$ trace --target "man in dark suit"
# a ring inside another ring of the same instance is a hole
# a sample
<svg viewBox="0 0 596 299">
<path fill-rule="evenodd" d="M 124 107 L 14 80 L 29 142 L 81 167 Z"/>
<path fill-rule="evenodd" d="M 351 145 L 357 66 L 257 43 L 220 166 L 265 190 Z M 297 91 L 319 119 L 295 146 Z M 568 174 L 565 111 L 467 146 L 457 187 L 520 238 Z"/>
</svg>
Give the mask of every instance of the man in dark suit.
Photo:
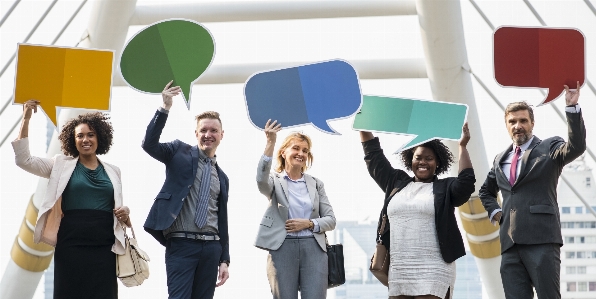
<svg viewBox="0 0 596 299">
<path fill-rule="evenodd" d="M 146 134 L 142 147 L 148 154 L 166 165 L 166 179 L 152 206 L 144 226 L 145 230 L 166 247 L 165 257 L 169 298 L 184 299 L 213 298 L 215 287 L 223 285 L 229 276 L 228 268 L 230 259 L 229 253 L 227 207 L 229 184 L 227 177 L 217 164 L 215 152 L 224 134 L 218 112 L 209 111 L 204 112 L 196 117 L 197 125 L 195 132 L 199 146 L 192 146 L 179 140 L 160 144 L 159 139 L 166 122 L 169 110 L 172 105 L 172 97 L 180 93 L 180 87 L 170 87 L 171 81 L 162 91 L 163 104 L 155 114 L 147 128 Z"/>
<path fill-rule="evenodd" d="M 558 180 L 564 166 L 580 156 L 586 149 L 586 133 L 581 111 L 578 104 L 579 94 L 579 81 L 576 91 L 571 91 L 565 85 L 566 112 L 568 124 L 568 143 L 558 136 L 542 140 L 533 135 L 534 117 L 532 108 L 524 102 L 510 103 L 505 110 L 505 123 L 513 142 L 506 150 L 496 156 L 492 168 L 479 192 L 479 196 L 492 222 L 500 223 L 500 236 L 502 260 L 500 270 L 506 298 L 511 299 L 533 299 L 532 285 L 535 289 L 539 299 L 560 298 L 560 248 L 563 244 L 561 233 L 559 210 L 557 200 L 557 188 Z M 504 203 L 501 209 L 496 199 L 499 190 Z"/>
</svg>

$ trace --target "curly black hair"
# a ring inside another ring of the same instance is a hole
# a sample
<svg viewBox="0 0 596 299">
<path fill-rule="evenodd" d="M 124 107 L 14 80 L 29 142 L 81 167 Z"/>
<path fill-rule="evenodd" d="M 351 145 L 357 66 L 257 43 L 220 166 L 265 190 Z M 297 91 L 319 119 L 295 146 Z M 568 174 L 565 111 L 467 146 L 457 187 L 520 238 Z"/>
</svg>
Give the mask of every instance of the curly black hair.
<svg viewBox="0 0 596 299">
<path fill-rule="evenodd" d="M 79 153 L 76 147 L 75 140 L 75 128 L 81 124 L 87 124 L 91 130 L 95 131 L 97 138 L 97 147 L 96 154 L 100 155 L 105 154 L 108 152 L 112 144 L 113 136 L 113 129 L 112 125 L 109 121 L 110 117 L 106 114 L 99 112 L 93 112 L 80 115 L 77 117 L 67 122 L 62 128 L 59 138 L 61 142 L 61 148 L 64 155 L 75 157 L 79 157 Z"/>
<path fill-rule="evenodd" d="M 440 141 L 435 139 L 425 143 L 401 152 L 400 155 L 402 162 L 408 171 L 412 171 L 412 162 L 414 153 L 418 147 L 423 147 L 431 149 L 437 157 L 437 167 L 435 173 L 437 175 L 447 172 L 449 168 L 454 162 L 454 157 L 449 148 Z"/>
</svg>

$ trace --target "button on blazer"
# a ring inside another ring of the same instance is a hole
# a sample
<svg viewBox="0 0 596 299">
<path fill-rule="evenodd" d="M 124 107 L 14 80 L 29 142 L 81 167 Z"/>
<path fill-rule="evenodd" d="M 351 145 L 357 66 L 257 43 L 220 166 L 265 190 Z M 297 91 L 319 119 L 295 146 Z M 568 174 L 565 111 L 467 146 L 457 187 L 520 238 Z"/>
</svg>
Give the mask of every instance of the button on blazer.
<svg viewBox="0 0 596 299">
<path fill-rule="evenodd" d="M 287 234 L 285 227 L 285 223 L 288 219 L 289 211 L 288 190 L 287 183 L 280 173 L 274 172 L 270 172 L 272 163 L 272 160 L 266 161 L 262 157 L 258 165 L 256 178 L 259 191 L 268 198 L 269 204 L 261 221 L 256 240 L 254 245 L 259 248 L 267 250 L 277 250 L 283 243 Z M 333 230 L 336 224 L 336 221 L 332 207 L 325 193 L 323 182 L 318 179 L 304 173 L 304 177 L 313 208 L 309 219 L 316 219 L 320 227 L 320 231 L 313 234 L 321 249 L 326 252 L 325 232 Z"/>
</svg>

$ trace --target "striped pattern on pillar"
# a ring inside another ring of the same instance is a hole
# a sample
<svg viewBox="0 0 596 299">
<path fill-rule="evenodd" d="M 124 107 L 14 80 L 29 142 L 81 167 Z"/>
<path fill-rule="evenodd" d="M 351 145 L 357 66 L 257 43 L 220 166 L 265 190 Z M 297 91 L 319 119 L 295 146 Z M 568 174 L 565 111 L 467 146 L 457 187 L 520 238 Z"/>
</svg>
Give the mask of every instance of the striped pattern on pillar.
<svg viewBox="0 0 596 299">
<path fill-rule="evenodd" d="M 478 196 L 472 196 L 467 203 L 459 207 L 459 212 L 462 225 L 466 233 L 470 250 L 475 257 L 487 259 L 500 256 L 499 226 L 493 226 L 488 218 L 488 214 L 484 208 Z M 500 196 L 497 201 L 501 203 Z"/>
<path fill-rule="evenodd" d="M 33 237 L 38 214 L 38 210 L 33 203 L 33 196 L 31 196 L 24 219 L 20 228 L 18 236 L 15 239 L 11 252 L 11 257 L 16 264 L 23 269 L 34 272 L 42 272 L 48 268 L 53 257 L 54 249 L 53 247 L 44 243 L 35 244 Z"/>
</svg>

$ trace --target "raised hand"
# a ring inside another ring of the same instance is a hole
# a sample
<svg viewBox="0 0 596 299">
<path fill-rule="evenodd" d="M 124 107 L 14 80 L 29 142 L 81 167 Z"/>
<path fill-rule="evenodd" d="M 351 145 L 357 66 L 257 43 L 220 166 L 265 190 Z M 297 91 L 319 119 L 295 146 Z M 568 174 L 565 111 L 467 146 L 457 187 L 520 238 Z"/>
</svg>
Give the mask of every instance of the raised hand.
<svg viewBox="0 0 596 299">
<path fill-rule="evenodd" d="M 172 80 L 167 84 L 162 92 L 163 105 L 162 106 L 165 110 L 169 110 L 172 105 L 173 101 L 172 98 L 177 95 L 181 93 L 181 88 L 178 86 L 170 87 L 173 82 L 173 80 Z"/>
<path fill-rule="evenodd" d="M 30 119 L 32 115 L 32 112 L 36 113 L 37 111 L 37 107 L 40 103 L 40 101 L 36 100 L 27 100 L 23 105 L 23 119 Z"/>
<path fill-rule="evenodd" d="M 264 155 L 270 157 L 272 157 L 274 148 L 276 141 L 277 134 L 281 129 L 281 123 L 277 123 L 275 119 L 272 123 L 270 118 L 266 123 L 264 131 L 266 135 L 267 141 L 266 147 L 264 151 Z"/>
<path fill-rule="evenodd" d="M 578 80 L 577 82 L 577 88 L 575 91 L 571 91 L 567 85 L 564 85 L 565 91 L 565 95 L 566 105 L 568 106 L 572 106 L 577 104 L 579 99 L 580 93 L 580 84 Z"/>
<path fill-rule="evenodd" d="M 270 142 L 274 144 L 275 144 L 276 140 L 277 132 L 281 131 L 281 123 L 277 123 L 277 120 L 274 120 L 272 123 L 270 118 L 266 123 L 265 128 L 265 132 L 268 144 Z"/>
<path fill-rule="evenodd" d="M 470 134 L 467 121 L 465 123 L 462 128 L 462 136 L 459 142 L 459 145 L 463 147 L 466 147 L 471 137 Z"/>
</svg>

